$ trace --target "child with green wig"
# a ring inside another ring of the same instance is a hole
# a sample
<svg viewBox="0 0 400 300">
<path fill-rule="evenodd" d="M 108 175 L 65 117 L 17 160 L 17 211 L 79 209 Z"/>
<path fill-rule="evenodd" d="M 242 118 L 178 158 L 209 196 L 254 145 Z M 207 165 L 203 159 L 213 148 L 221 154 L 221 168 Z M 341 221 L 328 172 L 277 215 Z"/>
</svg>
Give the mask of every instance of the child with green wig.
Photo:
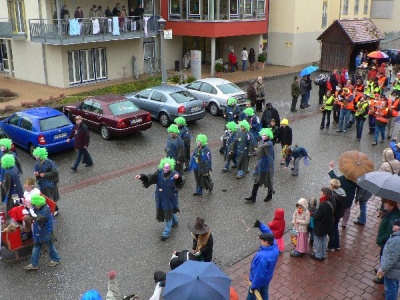
<svg viewBox="0 0 400 300">
<path fill-rule="evenodd" d="M 230 122 L 232 121 L 237 122 L 240 112 L 240 110 L 237 106 L 237 102 L 236 98 L 232 97 L 230 97 L 227 101 L 227 105 L 225 108 L 224 115 L 223 113 L 225 120 L 226 118 L 226 122 Z"/>
<path fill-rule="evenodd" d="M 240 179 L 248 172 L 249 164 L 249 160 L 250 154 L 254 153 L 255 143 L 255 139 L 250 131 L 250 124 L 246 120 L 242 120 L 238 126 L 240 129 L 237 133 L 234 141 L 232 145 L 233 148 L 236 149 L 237 157 L 237 174 L 236 179 Z"/>
<path fill-rule="evenodd" d="M 183 177 L 178 172 L 174 170 L 176 166 L 176 162 L 173 158 L 168 157 L 161 159 L 158 169 L 154 174 L 139 174 L 135 176 L 135 179 L 141 180 L 144 187 L 147 188 L 153 184 L 156 184 L 155 201 L 156 199 L 156 219 L 160 222 L 165 222 L 165 224 L 161 239 L 163 241 L 167 240 L 170 235 L 172 227 L 175 227 L 179 221 L 177 214 L 179 211 L 179 205 L 178 190 L 183 186 Z"/>
<path fill-rule="evenodd" d="M 174 159 L 176 163 L 175 165 L 175 169 L 178 173 L 183 174 L 183 165 L 186 160 L 184 141 L 182 139 L 179 135 L 180 131 L 177 124 L 171 124 L 167 129 L 167 131 L 170 135 L 167 140 L 165 149 L 166 157 L 169 157 Z"/>
<path fill-rule="evenodd" d="M 273 134 L 271 128 L 262 128 L 259 134 L 261 138 L 261 141 L 256 153 L 257 159 L 257 165 L 255 166 L 255 170 L 253 174 L 254 178 L 252 193 L 250 197 L 244 199 L 249 203 L 255 203 L 258 190 L 260 186 L 265 186 L 268 190 L 267 196 L 265 197 L 264 202 L 270 201 L 274 192 L 273 187 L 274 163 L 274 151 L 272 139 L 273 139 Z"/>
<path fill-rule="evenodd" d="M 0 158 L 5 154 L 11 154 L 13 155 L 15 160 L 15 164 L 19 171 L 21 175 L 23 173 L 22 168 L 17 156 L 16 152 L 12 150 L 13 146 L 13 143 L 11 139 L 7 138 L 2 138 L 4 139 L 0 139 L 0 148 L 1 152 L 0 153 Z"/>
<path fill-rule="evenodd" d="M 192 135 L 189 129 L 186 125 L 186 121 L 185 118 L 181 117 L 177 117 L 174 121 L 174 122 L 178 127 L 179 131 L 179 135 L 183 141 L 185 150 L 185 160 L 182 164 L 184 163 L 186 166 L 184 170 L 186 172 L 189 168 L 189 164 L 191 152 L 190 149 Z"/>
<path fill-rule="evenodd" d="M 237 129 L 237 124 L 234 122 L 228 122 L 226 125 L 227 130 L 226 131 L 224 137 L 226 139 L 225 143 L 224 152 L 224 158 L 226 162 L 226 163 L 224 167 L 221 171 L 221 173 L 227 173 L 229 170 L 230 164 L 232 160 L 233 164 L 234 164 L 232 168 L 237 168 L 236 151 L 237 153 L 236 148 L 233 148 L 232 145 L 236 137 Z"/>
<path fill-rule="evenodd" d="M 4 154 L 1 158 L 1 166 L 0 179 L 2 191 L 2 201 L 6 206 L 6 211 L 8 212 L 17 204 L 18 206 L 23 196 L 23 189 L 22 184 L 20 178 L 20 173 L 18 169 L 15 164 L 15 158 L 13 154 Z"/>
<path fill-rule="evenodd" d="M 190 166 L 194 171 L 194 175 L 196 183 L 196 190 L 193 196 L 201 196 L 203 192 L 203 189 L 209 190 L 211 192 L 213 189 L 213 184 L 210 173 L 212 170 L 212 162 L 211 151 L 207 145 L 207 136 L 203 134 L 199 134 L 196 138 L 196 144 L 197 146 L 192 155 Z"/>
</svg>

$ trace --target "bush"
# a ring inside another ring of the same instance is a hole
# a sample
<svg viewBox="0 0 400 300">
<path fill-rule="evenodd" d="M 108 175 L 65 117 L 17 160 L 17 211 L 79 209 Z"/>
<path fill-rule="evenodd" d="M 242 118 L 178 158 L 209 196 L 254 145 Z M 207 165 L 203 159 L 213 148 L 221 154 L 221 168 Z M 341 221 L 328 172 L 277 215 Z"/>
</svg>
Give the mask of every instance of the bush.
<svg viewBox="0 0 400 300">
<path fill-rule="evenodd" d="M 80 102 L 84 100 L 84 99 L 89 96 L 68 96 L 66 97 L 59 102 L 60 104 L 64 105 L 76 102 Z"/>
<path fill-rule="evenodd" d="M 170 83 L 171 82 L 175 84 L 179 84 L 180 82 L 180 75 L 175 75 L 169 78 Z"/>
<path fill-rule="evenodd" d="M 0 89 L 0 98 L 16 97 L 19 95 L 7 89 Z"/>
<path fill-rule="evenodd" d="M 215 72 L 223 72 L 223 65 L 222 64 L 218 62 L 218 63 L 215 64 Z"/>
<path fill-rule="evenodd" d="M 260 53 L 258 56 L 258 62 L 263 63 L 265 62 L 267 58 L 265 53 Z"/>
<path fill-rule="evenodd" d="M 196 80 L 196 78 L 192 76 L 188 76 L 186 82 L 186 83 L 190 83 Z"/>
</svg>

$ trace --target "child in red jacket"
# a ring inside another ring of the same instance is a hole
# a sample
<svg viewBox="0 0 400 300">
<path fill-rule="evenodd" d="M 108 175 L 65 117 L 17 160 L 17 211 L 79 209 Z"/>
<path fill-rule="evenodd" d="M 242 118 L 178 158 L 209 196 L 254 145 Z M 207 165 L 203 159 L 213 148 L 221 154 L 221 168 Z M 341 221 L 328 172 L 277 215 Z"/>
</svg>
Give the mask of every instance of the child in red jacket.
<svg viewBox="0 0 400 300">
<path fill-rule="evenodd" d="M 283 236 L 285 229 L 284 209 L 282 208 L 278 208 L 277 210 L 276 208 L 274 219 L 270 222 L 268 224 L 269 227 L 273 233 L 274 236 L 277 242 L 279 251 L 283 251 L 285 247 Z"/>
</svg>

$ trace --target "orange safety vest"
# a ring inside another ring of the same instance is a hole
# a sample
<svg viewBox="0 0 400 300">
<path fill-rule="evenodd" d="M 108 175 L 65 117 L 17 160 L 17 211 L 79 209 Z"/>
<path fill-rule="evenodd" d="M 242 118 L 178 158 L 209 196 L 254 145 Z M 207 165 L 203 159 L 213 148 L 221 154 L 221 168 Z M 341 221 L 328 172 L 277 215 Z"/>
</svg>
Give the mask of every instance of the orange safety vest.
<svg viewBox="0 0 400 300">
<path fill-rule="evenodd" d="M 355 91 L 360 92 L 362 92 L 363 94 L 364 90 L 364 84 L 359 84 L 361 85 L 355 85 Z"/>
<path fill-rule="evenodd" d="M 355 96 L 353 106 L 354 106 L 353 109 L 353 111 L 356 111 L 357 104 L 360 100 L 362 97 L 362 93 L 359 93 Z"/>
<path fill-rule="evenodd" d="M 370 99 L 369 102 L 369 110 L 368 114 L 370 115 L 374 115 L 375 111 L 375 105 L 377 101 L 374 99 Z"/>
<path fill-rule="evenodd" d="M 396 108 L 398 107 L 400 100 L 399 98 L 397 98 L 395 99 L 393 105 L 389 106 L 390 108 L 391 106 L 391 116 L 393 117 L 397 117 L 399 114 L 399 112 Z M 391 100 L 389 99 L 390 102 L 394 101 L 392 100 Z"/>
<path fill-rule="evenodd" d="M 385 87 L 384 84 L 386 80 L 386 77 L 384 76 L 380 77 L 378 79 L 378 84 L 380 88 L 383 87 Z"/>
<path fill-rule="evenodd" d="M 387 108 L 377 108 L 376 113 L 375 111 L 376 120 L 383 123 L 387 123 L 388 122 L 388 118 L 386 117 L 388 113 L 388 108 L 386 107 Z M 382 104 L 382 103 L 381 99 L 376 105 L 378 107 Z"/>
</svg>

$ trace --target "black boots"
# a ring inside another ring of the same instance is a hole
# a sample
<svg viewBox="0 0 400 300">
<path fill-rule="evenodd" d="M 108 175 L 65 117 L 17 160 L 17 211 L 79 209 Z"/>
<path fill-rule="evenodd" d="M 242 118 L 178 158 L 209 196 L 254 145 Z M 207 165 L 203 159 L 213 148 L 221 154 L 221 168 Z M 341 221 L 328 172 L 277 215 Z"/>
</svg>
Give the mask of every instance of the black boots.
<svg viewBox="0 0 400 300">
<path fill-rule="evenodd" d="M 265 199 L 264 198 L 264 202 L 267 202 L 273 199 L 272 198 L 273 191 L 268 190 L 268 193 Z"/>
<path fill-rule="evenodd" d="M 259 186 L 259 184 L 254 184 L 253 186 L 252 193 L 250 197 L 245 198 L 246 201 L 251 201 L 249 202 L 255 203 L 258 190 Z"/>
</svg>

